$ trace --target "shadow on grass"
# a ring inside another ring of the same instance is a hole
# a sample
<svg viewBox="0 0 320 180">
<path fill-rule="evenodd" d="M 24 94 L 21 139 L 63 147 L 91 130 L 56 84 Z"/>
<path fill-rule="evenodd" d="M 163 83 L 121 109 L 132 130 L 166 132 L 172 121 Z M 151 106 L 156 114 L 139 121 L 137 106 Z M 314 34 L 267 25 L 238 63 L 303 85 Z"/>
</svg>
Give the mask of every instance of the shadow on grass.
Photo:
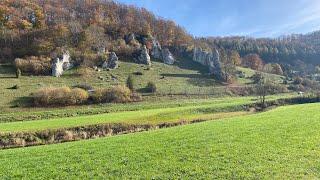
<svg viewBox="0 0 320 180">
<path fill-rule="evenodd" d="M 0 75 L 0 79 L 16 79 L 16 77 L 14 76 L 8 77 L 10 76 L 1 77 Z"/>
<path fill-rule="evenodd" d="M 31 107 L 32 105 L 32 98 L 30 97 L 20 97 L 16 99 L 10 103 L 11 107 L 10 105 L 11 108 L 26 107 Z"/>
<path fill-rule="evenodd" d="M 142 88 L 135 90 L 139 93 L 146 94 L 151 93 L 149 88 L 148 88 L 144 87 L 146 88 Z"/>
<path fill-rule="evenodd" d="M 8 64 L 1 64 L 0 67 L 0 79 L 9 79 L 16 78 L 15 69 L 16 68 L 12 65 Z"/>
<path fill-rule="evenodd" d="M 209 73 L 209 71 L 208 67 L 205 66 L 200 64 L 200 63 L 194 61 L 189 58 L 185 58 L 181 59 L 181 58 L 177 60 L 174 65 L 175 65 L 182 69 L 197 71 L 199 73 L 204 75 Z"/>
<path fill-rule="evenodd" d="M 195 86 L 204 87 L 209 87 L 217 84 L 221 84 L 219 82 L 215 80 L 212 76 L 208 75 L 200 74 L 161 74 L 164 78 L 167 77 L 184 78 L 188 78 L 187 81 L 189 83 Z"/>
</svg>

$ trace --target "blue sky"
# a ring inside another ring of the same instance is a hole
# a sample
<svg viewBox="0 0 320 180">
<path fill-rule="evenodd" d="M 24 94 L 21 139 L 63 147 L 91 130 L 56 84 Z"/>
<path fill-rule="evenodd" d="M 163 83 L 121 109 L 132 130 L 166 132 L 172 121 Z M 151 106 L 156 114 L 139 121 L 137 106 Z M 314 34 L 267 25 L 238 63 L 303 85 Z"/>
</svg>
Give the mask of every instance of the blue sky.
<svg viewBox="0 0 320 180">
<path fill-rule="evenodd" d="M 305 33 L 320 29 L 320 0 L 117 0 L 120 2 L 146 8 L 161 17 L 173 20 L 177 23 L 182 26 L 190 33 L 195 36 L 220 36 L 241 35 L 257 37 L 277 37 L 283 35 L 294 33 Z"/>
</svg>

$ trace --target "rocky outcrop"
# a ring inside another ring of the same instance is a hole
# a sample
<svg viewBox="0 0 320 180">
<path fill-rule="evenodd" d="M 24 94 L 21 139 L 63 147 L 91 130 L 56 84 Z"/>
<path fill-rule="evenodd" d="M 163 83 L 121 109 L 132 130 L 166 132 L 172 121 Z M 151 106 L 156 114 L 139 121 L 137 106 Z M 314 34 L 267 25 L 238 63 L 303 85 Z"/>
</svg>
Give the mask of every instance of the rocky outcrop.
<svg viewBox="0 0 320 180">
<path fill-rule="evenodd" d="M 70 56 L 69 52 L 65 52 L 67 53 L 64 53 L 62 57 L 63 65 L 63 69 L 64 71 L 72 69 L 74 67 L 74 63 L 73 65 L 70 60 Z"/>
<path fill-rule="evenodd" d="M 167 48 L 163 49 L 161 55 L 162 53 L 162 59 L 165 64 L 169 64 L 170 65 L 174 64 L 175 60 L 175 59 L 172 54 L 169 50 L 170 49 Z"/>
<path fill-rule="evenodd" d="M 213 51 L 205 51 L 200 48 L 196 48 L 194 49 L 193 60 L 200 63 L 201 64 L 209 67 L 210 74 L 214 75 L 216 78 L 221 79 L 223 78 L 223 74 L 221 66 L 220 55 L 218 50 L 217 49 L 212 52 Z"/>
<path fill-rule="evenodd" d="M 118 58 L 115 52 L 111 52 L 107 61 L 104 61 L 104 62 L 102 66 L 102 68 L 107 69 L 114 69 L 118 68 Z"/>
<path fill-rule="evenodd" d="M 158 59 L 162 59 L 162 48 L 160 44 L 157 40 L 153 39 L 152 42 L 152 50 L 151 54 L 153 58 Z"/>
<path fill-rule="evenodd" d="M 161 45 L 160 44 L 157 40 L 153 39 L 152 42 L 152 50 L 151 54 L 153 58 L 162 60 L 165 64 L 169 64 L 170 65 L 174 64 L 175 60 L 175 59 L 172 54 L 169 50 L 168 48 L 162 49 Z"/>
<path fill-rule="evenodd" d="M 72 69 L 73 65 L 70 61 L 70 56 L 69 52 L 64 52 L 66 53 L 63 53 L 62 57 L 58 57 L 53 61 L 52 68 L 52 76 L 56 77 L 60 77 L 66 69 L 67 70 Z"/>
<path fill-rule="evenodd" d="M 141 64 L 150 65 L 151 65 L 151 59 L 149 55 L 149 52 L 146 46 L 144 45 L 140 51 L 138 56 L 139 57 L 135 58 L 137 63 Z"/>
</svg>

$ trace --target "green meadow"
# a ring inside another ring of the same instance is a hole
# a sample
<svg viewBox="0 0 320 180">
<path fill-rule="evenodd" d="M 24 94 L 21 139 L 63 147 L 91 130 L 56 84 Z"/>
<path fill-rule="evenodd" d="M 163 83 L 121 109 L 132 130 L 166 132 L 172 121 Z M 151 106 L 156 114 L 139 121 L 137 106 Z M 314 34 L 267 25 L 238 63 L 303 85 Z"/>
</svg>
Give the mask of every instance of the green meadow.
<svg viewBox="0 0 320 180">
<path fill-rule="evenodd" d="M 56 178 L 64 179 L 81 177 L 86 178 L 135 179 L 143 178 L 150 179 L 186 179 L 201 178 L 210 179 L 214 178 L 231 179 L 318 179 L 320 172 L 320 120 L 319 104 L 308 104 L 282 107 L 263 113 L 238 117 L 227 118 L 219 120 L 146 132 L 82 141 L 60 144 L 25 148 L 4 150 L 0 150 L 0 179 L 21 178 L 41 178 L 45 179 Z"/>
</svg>

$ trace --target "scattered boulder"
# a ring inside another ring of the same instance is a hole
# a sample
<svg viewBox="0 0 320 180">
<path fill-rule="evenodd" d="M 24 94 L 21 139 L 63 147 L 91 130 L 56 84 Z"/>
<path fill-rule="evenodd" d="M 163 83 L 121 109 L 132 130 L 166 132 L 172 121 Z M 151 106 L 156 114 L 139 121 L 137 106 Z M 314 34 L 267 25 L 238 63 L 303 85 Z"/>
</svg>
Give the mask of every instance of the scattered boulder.
<svg viewBox="0 0 320 180">
<path fill-rule="evenodd" d="M 103 65 L 102 63 L 102 68 L 107 69 L 114 69 L 118 68 L 118 58 L 115 52 L 112 52 L 112 54 L 111 52 L 107 61 L 104 61 Z"/>
<path fill-rule="evenodd" d="M 223 74 L 221 66 L 220 55 L 218 50 L 216 48 L 213 52 L 211 51 L 205 51 L 200 48 L 195 48 L 194 51 L 193 60 L 200 63 L 201 64 L 209 67 L 210 74 L 214 75 L 216 78 L 221 79 L 223 78 Z"/>
<path fill-rule="evenodd" d="M 144 45 L 140 51 L 139 56 L 136 58 L 135 59 L 137 63 L 148 65 L 151 65 L 151 59 L 149 55 L 149 52 L 146 46 Z"/>
<path fill-rule="evenodd" d="M 69 52 L 64 52 L 66 53 L 63 53 L 62 57 L 58 57 L 53 61 L 52 68 L 52 76 L 56 77 L 60 77 L 66 69 L 67 70 L 68 70 L 74 67 L 74 66 L 70 61 L 70 56 Z"/>
</svg>

